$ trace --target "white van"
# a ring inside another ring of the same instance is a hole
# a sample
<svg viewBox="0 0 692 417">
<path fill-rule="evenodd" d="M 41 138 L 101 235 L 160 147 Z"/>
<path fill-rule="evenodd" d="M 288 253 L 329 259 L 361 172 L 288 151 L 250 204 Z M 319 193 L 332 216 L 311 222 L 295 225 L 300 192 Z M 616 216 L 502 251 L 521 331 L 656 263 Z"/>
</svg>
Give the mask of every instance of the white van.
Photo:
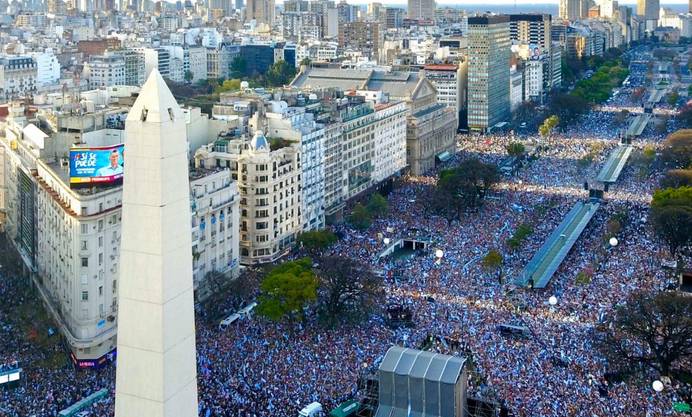
<svg viewBox="0 0 692 417">
<path fill-rule="evenodd" d="M 224 330 L 233 323 L 241 318 L 240 314 L 234 313 L 229 316 L 220 322 L 219 326 L 219 330 L 223 331 Z"/>
<path fill-rule="evenodd" d="M 238 311 L 238 314 L 242 316 L 248 316 L 257 305 L 257 302 L 252 302 L 250 304 Z"/>
<path fill-rule="evenodd" d="M 302 409 L 299 413 L 299 417 L 313 417 L 322 416 L 323 406 L 318 402 L 313 402 Z"/>
</svg>

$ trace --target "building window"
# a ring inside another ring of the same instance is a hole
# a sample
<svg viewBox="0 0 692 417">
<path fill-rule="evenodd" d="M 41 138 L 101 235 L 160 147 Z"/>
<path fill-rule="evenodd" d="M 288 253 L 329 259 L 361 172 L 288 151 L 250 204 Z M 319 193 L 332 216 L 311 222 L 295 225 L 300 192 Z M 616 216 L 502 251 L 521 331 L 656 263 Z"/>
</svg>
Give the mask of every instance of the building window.
<svg viewBox="0 0 692 417">
<path fill-rule="evenodd" d="M 82 291 L 81 296 L 81 300 L 84 301 L 88 301 L 88 291 Z"/>
<path fill-rule="evenodd" d="M 83 257 L 82 259 L 81 257 L 81 266 L 84 267 L 88 267 L 88 258 Z"/>
</svg>

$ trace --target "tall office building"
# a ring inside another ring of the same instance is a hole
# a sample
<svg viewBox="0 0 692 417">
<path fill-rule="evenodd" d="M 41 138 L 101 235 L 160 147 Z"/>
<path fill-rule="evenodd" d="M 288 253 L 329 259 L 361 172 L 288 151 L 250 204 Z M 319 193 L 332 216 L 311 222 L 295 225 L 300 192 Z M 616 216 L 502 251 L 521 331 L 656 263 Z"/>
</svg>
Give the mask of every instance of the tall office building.
<svg viewBox="0 0 692 417">
<path fill-rule="evenodd" d="M 246 21 L 255 20 L 257 24 L 264 23 L 271 26 L 274 20 L 275 14 L 275 0 L 247 0 L 246 5 Z"/>
<path fill-rule="evenodd" d="M 408 16 L 410 19 L 421 20 L 430 20 L 434 19 L 435 11 L 435 0 L 408 0 Z"/>
<path fill-rule="evenodd" d="M 509 16 L 510 20 L 510 39 L 520 44 L 534 45 L 540 48 L 541 53 L 548 52 L 551 46 L 551 14 L 513 14 Z"/>
<path fill-rule="evenodd" d="M 637 0 L 637 15 L 642 16 L 648 20 L 657 20 L 659 16 L 659 8 L 660 10 L 659 0 Z"/>
<path fill-rule="evenodd" d="M 660 5 L 659 0 L 637 0 L 637 15 L 642 16 L 644 19 L 646 32 L 653 32 L 658 25 L 659 13 Z"/>
<path fill-rule="evenodd" d="M 587 17 L 589 8 L 594 5 L 593 0 L 559 0 L 558 11 L 558 15 L 560 19 L 564 19 L 574 21 L 585 18 Z"/>
<path fill-rule="evenodd" d="M 468 123 L 469 129 L 484 131 L 503 121 L 508 119 L 510 111 L 509 95 L 510 49 L 509 16 L 504 15 L 469 16 L 468 23 L 469 30 L 468 35 Z"/>
<path fill-rule="evenodd" d="M 192 234 L 186 133 L 184 116 L 158 70 L 153 70 L 128 115 L 126 122 L 127 174 L 124 178 L 122 206 L 122 229 L 119 295 L 115 411 L 117 417 L 147 416 L 154 417 L 192 417 L 198 415 L 196 368 L 196 356 L 191 239 Z"/>
</svg>

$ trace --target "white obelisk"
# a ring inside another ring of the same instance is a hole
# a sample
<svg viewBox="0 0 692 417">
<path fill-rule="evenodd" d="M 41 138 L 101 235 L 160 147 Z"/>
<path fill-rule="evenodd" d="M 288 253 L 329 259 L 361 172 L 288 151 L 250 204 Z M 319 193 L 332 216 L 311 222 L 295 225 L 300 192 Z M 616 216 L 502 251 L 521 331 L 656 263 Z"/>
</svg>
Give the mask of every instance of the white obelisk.
<svg viewBox="0 0 692 417">
<path fill-rule="evenodd" d="M 126 119 L 124 157 L 125 168 L 122 209 L 122 237 L 120 262 L 115 417 L 197 417 L 196 356 L 191 247 L 191 225 L 186 130 L 182 112 L 158 71 L 153 70 L 146 82 Z"/>
</svg>

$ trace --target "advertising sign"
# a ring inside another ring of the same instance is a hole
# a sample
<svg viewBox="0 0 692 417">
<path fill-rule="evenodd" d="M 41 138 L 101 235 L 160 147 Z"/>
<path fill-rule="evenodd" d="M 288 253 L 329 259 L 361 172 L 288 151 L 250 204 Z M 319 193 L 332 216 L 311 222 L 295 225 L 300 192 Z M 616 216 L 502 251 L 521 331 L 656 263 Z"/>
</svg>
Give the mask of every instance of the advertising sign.
<svg viewBox="0 0 692 417">
<path fill-rule="evenodd" d="M 70 150 L 70 184 L 107 184 L 122 179 L 124 167 L 124 145 L 119 145 L 104 147 L 94 147 L 74 148 Z"/>
<path fill-rule="evenodd" d="M 541 47 L 535 44 L 530 44 L 529 47 L 529 59 L 532 60 L 540 60 L 541 58 Z"/>
</svg>

